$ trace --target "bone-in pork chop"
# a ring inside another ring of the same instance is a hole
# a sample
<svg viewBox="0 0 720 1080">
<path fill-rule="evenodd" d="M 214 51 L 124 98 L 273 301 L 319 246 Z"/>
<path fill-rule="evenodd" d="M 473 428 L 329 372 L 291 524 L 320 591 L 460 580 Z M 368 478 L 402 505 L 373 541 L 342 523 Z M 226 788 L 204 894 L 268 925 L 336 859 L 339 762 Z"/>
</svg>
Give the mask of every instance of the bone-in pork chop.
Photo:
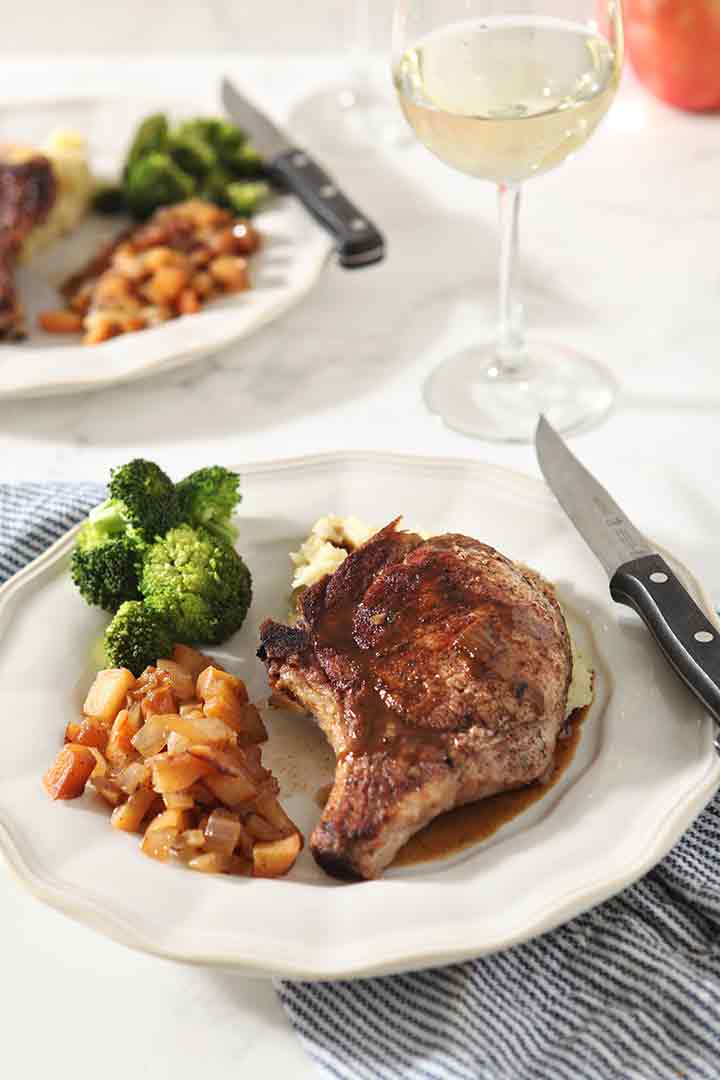
<svg viewBox="0 0 720 1080">
<path fill-rule="evenodd" d="M 572 669 L 570 642 L 562 613 L 551 591 L 538 577 L 477 540 L 452 533 L 425 540 L 390 524 L 304 593 L 300 602 L 301 618 L 292 628 L 269 620 L 262 625 L 259 655 L 266 663 L 271 686 L 313 713 L 336 753 L 337 765 L 333 788 L 310 843 L 316 861 L 332 875 L 346 877 L 377 878 L 410 836 L 446 809 L 537 780 L 549 769 L 563 721 Z"/>
</svg>

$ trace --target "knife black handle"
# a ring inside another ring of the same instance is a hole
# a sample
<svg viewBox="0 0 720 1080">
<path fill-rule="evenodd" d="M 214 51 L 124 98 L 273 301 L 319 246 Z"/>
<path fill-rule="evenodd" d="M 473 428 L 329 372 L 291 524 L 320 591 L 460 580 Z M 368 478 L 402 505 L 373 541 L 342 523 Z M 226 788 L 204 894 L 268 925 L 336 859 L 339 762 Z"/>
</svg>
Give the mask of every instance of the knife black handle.
<svg viewBox="0 0 720 1080">
<path fill-rule="evenodd" d="M 616 571 L 609 584 L 613 599 L 634 609 L 643 620 L 673 668 L 720 724 L 720 632 L 707 618 L 685 589 L 670 567 L 660 555 L 652 554 L 625 563 Z"/>
<path fill-rule="evenodd" d="M 343 193 L 332 178 L 303 150 L 291 149 L 273 159 L 268 168 L 271 177 L 295 194 L 319 222 L 336 237 L 340 265 L 349 269 L 365 267 L 383 259 L 385 252 L 385 242 L 382 234 L 352 203 Z"/>
</svg>

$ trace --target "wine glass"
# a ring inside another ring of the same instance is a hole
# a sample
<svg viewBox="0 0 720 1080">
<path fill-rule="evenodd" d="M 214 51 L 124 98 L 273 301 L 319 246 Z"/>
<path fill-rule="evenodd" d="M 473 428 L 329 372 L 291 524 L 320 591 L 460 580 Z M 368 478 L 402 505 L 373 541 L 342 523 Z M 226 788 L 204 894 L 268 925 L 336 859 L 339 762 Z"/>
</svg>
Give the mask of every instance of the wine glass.
<svg viewBox="0 0 720 1080">
<path fill-rule="evenodd" d="M 390 96 L 379 92 L 373 84 L 370 14 L 370 0 L 354 0 L 346 9 L 351 22 L 346 65 L 348 75 L 337 85 L 323 88 L 300 101 L 291 112 L 289 125 L 293 131 L 316 149 L 365 152 L 378 149 L 382 145 L 400 145 L 410 142 L 410 134 L 400 119 Z"/>
<path fill-rule="evenodd" d="M 598 363 L 569 347 L 525 338 L 516 285 L 518 218 L 522 182 L 555 167 L 586 142 L 608 110 L 618 86 L 623 53 L 620 0 L 396 0 L 393 34 L 393 76 L 401 107 L 416 135 L 432 153 L 454 169 L 498 184 L 500 213 L 499 324 L 495 340 L 478 344 L 445 360 L 430 376 L 425 386 L 425 402 L 451 428 L 488 440 L 531 442 L 539 414 L 544 412 L 557 429 L 566 433 L 584 428 L 607 413 L 614 399 L 615 381 Z"/>
</svg>

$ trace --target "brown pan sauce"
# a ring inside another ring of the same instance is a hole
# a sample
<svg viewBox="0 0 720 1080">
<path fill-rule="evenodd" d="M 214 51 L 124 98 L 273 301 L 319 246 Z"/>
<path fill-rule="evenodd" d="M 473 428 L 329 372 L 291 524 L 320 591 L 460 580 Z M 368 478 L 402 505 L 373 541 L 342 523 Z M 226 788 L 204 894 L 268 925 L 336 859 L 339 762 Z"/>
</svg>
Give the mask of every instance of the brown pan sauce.
<svg viewBox="0 0 720 1080">
<path fill-rule="evenodd" d="M 471 845 L 486 840 L 500 828 L 546 795 L 560 779 L 572 762 L 580 739 L 582 724 L 590 708 L 589 704 L 573 711 L 557 743 L 551 773 L 543 780 L 538 780 L 520 789 L 502 792 L 484 799 L 458 807 L 439 816 L 409 839 L 393 860 L 392 866 L 406 866 L 452 855 Z"/>
<path fill-rule="evenodd" d="M 412 837 L 395 856 L 392 866 L 406 866 L 450 856 L 472 845 L 488 839 L 501 827 L 545 796 L 558 782 L 572 763 L 580 740 L 582 725 L 592 705 L 573 710 L 557 743 L 551 773 L 543 780 L 538 780 L 522 788 L 504 792 L 454 809 L 440 815 Z M 329 783 L 319 789 L 315 797 L 317 805 L 324 808 L 333 785 Z"/>
</svg>

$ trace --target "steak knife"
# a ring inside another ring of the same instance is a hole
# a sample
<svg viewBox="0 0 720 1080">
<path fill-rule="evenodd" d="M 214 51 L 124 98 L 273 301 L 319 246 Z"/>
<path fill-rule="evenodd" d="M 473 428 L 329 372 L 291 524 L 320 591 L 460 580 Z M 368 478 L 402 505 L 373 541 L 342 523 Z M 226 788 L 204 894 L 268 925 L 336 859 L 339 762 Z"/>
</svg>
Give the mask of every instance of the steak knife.
<svg viewBox="0 0 720 1080">
<path fill-rule="evenodd" d="M 571 521 L 608 572 L 612 599 L 630 607 L 642 618 L 667 660 L 716 721 L 720 724 L 720 631 L 711 623 L 686 590 L 669 565 L 632 523 L 603 487 L 576 458 L 545 418 L 541 416 L 535 434 L 536 455 L 544 477 Z"/>
<path fill-rule="evenodd" d="M 334 236 L 341 266 L 351 269 L 369 266 L 383 259 L 385 252 L 385 242 L 382 234 L 366 215 L 360 212 L 340 189 L 335 181 L 305 150 L 293 145 L 284 133 L 233 86 L 229 79 L 223 78 L 221 92 L 223 103 L 231 119 L 250 135 L 254 144 L 265 159 L 265 167 L 271 179 L 295 194 L 320 224 Z"/>
</svg>

